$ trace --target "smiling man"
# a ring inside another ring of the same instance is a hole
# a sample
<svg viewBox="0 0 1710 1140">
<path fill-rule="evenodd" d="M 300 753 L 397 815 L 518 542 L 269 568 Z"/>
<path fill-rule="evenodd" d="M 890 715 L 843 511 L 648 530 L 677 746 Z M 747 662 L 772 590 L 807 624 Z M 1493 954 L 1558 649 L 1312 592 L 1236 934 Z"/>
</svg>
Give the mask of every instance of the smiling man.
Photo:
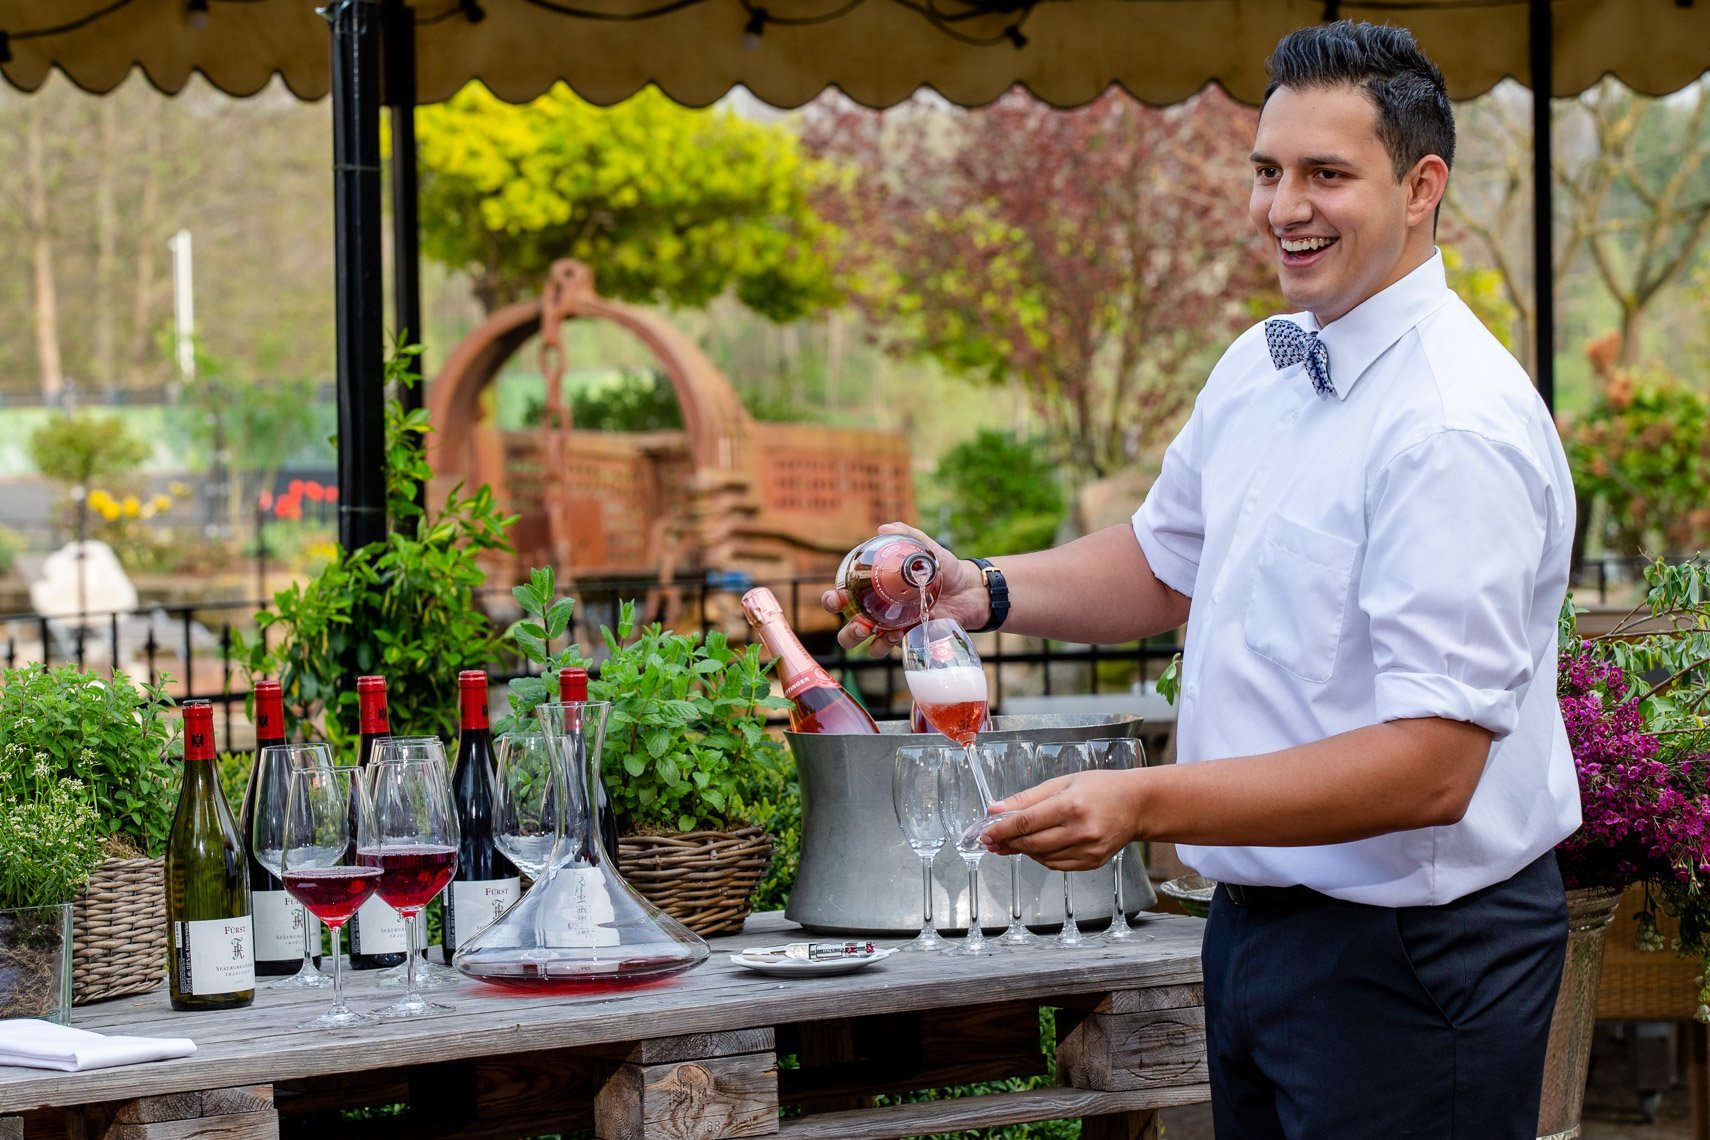
<svg viewBox="0 0 1710 1140">
<path fill-rule="evenodd" d="M 969 626 L 1084 642 L 1126 641 L 1186 624 L 1175 766 L 1062 776 L 992 808 L 1015 812 L 987 828 L 987 845 L 1069 870 L 1096 867 L 1129 840 L 1173 840 L 1187 863 L 1220 882 L 1203 947 L 1210 1071 L 1219 1140 L 1425 1136 L 1485 1140 L 1533 1138 L 1550 1015 L 1563 963 L 1567 915 L 1552 848 L 1580 824 L 1577 784 L 1556 700 L 1555 620 L 1565 593 L 1574 520 L 1572 486 L 1551 417 L 1522 369 L 1448 288 L 1433 229 L 1454 156 L 1454 121 L 1441 76 L 1404 29 L 1340 22 L 1300 30 L 1278 44 L 1252 151 L 1251 221 L 1271 247 L 1284 296 L 1302 311 L 1249 329 L 1219 361 L 1131 525 L 1109 528 L 1053 550 L 973 564 L 945 552 L 939 613 Z M 850 645 L 872 631 L 854 622 L 839 635 Z"/>
</svg>

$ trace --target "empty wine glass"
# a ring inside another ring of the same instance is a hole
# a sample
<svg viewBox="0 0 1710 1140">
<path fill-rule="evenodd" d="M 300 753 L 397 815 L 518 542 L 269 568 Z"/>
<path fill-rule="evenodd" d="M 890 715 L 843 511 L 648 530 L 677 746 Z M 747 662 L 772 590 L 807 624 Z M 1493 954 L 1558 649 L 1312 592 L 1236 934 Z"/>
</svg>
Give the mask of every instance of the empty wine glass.
<svg viewBox="0 0 1710 1140">
<path fill-rule="evenodd" d="M 1086 771 L 1090 763 L 1090 750 L 1085 742 L 1040 744 L 1037 750 L 1041 773 L 1047 779 Z M 1072 886 L 1069 872 L 1063 871 L 1062 875 L 1064 910 L 1063 924 L 1060 933 L 1048 944 L 1061 948 L 1079 948 L 1092 944 L 1080 931 L 1073 914 Z"/>
<path fill-rule="evenodd" d="M 1099 937 L 1113 941 L 1138 941 L 1151 940 L 1153 936 L 1140 931 L 1129 924 L 1125 900 L 1124 865 L 1127 844 L 1118 848 L 1110 864 L 1112 871 L 1112 916 L 1110 926 Z M 1127 771 L 1143 763 L 1143 755 L 1139 741 L 1119 738 L 1088 741 L 1090 768 L 1098 770 Z"/>
<path fill-rule="evenodd" d="M 392 1020 L 453 1011 L 451 1006 L 425 1001 L 417 982 L 421 911 L 450 881 L 455 872 L 460 834 L 442 743 L 435 737 L 392 737 L 381 741 L 364 773 L 366 806 L 371 817 L 365 840 L 358 848 L 362 863 L 380 868 L 379 894 L 404 920 L 407 936 L 406 969 L 407 991 L 398 1001 L 376 1012 L 381 1019 Z"/>
<path fill-rule="evenodd" d="M 297 767 L 332 766 L 330 747 L 323 743 L 267 745 L 261 749 L 255 772 L 256 785 L 251 835 L 247 837 L 256 860 L 277 879 L 282 874 L 283 828 L 290 772 Z M 298 973 L 270 984 L 269 988 L 317 988 L 332 985 L 332 979 L 317 967 L 315 960 L 320 950 L 320 928 L 304 906 L 297 902 L 296 912 L 303 934 L 303 960 Z"/>
<path fill-rule="evenodd" d="M 1040 783 L 1041 779 L 1035 744 L 1028 741 L 986 741 L 976 747 L 992 791 L 1002 801 Z M 1010 874 L 1010 924 L 997 940 L 1000 945 L 1012 947 L 1037 944 L 1038 939 L 1022 921 L 1022 912 L 1019 871 L 1022 857 L 1018 855 L 1007 856 Z"/>
<path fill-rule="evenodd" d="M 357 768 L 319 765 L 293 769 L 287 786 L 281 855 L 282 879 L 287 890 L 328 927 L 332 934 L 333 1005 L 327 1012 L 297 1028 L 336 1028 L 372 1022 L 374 1018 L 347 1008 L 342 990 L 341 935 L 343 925 L 378 888 L 381 869 L 359 863 L 357 853 L 368 827 Z"/>
<path fill-rule="evenodd" d="M 979 765 L 972 760 L 974 745 L 988 714 L 988 683 L 971 639 L 960 624 L 951 619 L 939 618 L 909 628 L 903 640 L 905 678 L 917 710 L 933 728 L 963 748 L 982 809 L 996 800 Z M 968 823 L 978 833 L 1001 816 L 991 816 L 983 813 Z M 971 837 L 957 836 L 958 847 Z"/>
<path fill-rule="evenodd" d="M 923 917 L 919 935 L 902 948 L 920 951 L 943 951 L 949 944 L 938 934 L 933 918 L 933 892 L 932 867 L 935 858 L 946 842 L 945 825 L 939 809 L 938 773 L 951 753 L 947 748 L 935 745 L 911 745 L 897 749 L 893 767 L 893 802 L 898 823 L 910 848 L 922 862 Z"/>
<path fill-rule="evenodd" d="M 939 769 L 940 810 L 946 832 L 966 864 L 969 884 L 970 912 L 966 936 L 962 942 L 952 947 L 947 953 L 971 956 L 987 956 L 997 953 L 985 938 L 980 923 L 979 863 L 986 850 L 980 838 L 987 816 L 986 809 L 989 793 L 986 775 L 979 770 L 980 758 L 974 749 L 960 754 L 946 749 L 944 760 Z"/>
<path fill-rule="evenodd" d="M 556 772 L 553 756 L 545 733 L 524 731 L 505 734 L 495 742 L 494 843 L 531 881 L 538 880 L 551 861 L 553 848 L 563 834 L 568 790 Z"/>
</svg>

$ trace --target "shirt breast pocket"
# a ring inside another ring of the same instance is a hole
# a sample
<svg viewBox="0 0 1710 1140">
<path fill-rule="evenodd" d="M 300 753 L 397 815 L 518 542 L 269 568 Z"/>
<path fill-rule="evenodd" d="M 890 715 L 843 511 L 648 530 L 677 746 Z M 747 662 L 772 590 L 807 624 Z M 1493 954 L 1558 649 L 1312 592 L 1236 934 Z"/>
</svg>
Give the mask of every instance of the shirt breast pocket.
<svg viewBox="0 0 1710 1140">
<path fill-rule="evenodd" d="M 1329 535 L 1276 515 L 1270 520 L 1260 541 L 1243 627 L 1245 645 L 1256 654 L 1308 682 L 1326 683 L 1334 671 L 1358 548 L 1356 542 Z"/>
</svg>

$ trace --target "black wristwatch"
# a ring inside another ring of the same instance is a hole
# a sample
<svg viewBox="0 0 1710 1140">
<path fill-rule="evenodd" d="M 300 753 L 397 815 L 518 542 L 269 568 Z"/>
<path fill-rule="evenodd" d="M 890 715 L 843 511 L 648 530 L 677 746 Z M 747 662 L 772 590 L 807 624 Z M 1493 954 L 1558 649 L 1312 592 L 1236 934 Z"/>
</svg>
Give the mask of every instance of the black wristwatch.
<svg viewBox="0 0 1710 1140">
<path fill-rule="evenodd" d="M 982 573 L 988 591 L 989 603 L 988 619 L 985 624 L 970 632 L 980 633 L 994 631 L 1001 628 L 1009 614 L 1010 604 L 1007 582 L 1003 574 L 988 559 L 975 557 L 970 559 Z"/>
</svg>

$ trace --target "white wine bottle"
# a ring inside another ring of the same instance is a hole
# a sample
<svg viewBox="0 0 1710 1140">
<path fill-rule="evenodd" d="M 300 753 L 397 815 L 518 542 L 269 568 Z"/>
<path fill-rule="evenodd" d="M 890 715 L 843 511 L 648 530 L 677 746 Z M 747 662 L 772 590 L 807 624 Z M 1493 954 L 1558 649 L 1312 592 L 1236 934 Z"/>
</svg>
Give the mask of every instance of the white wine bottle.
<svg viewBox="0 0 1710 1140">
<path fill-rule="evenodd" d="M 167 906 L 170 1003 L 176 1010 L 214 1010 L 250 1006 L 256 986 L 250 891 L 246 853 L 218 779 L 211 704 L 194 700 L 184 702 L 184 776 L 165 855 L 165 890 Z"/>
</svg>

